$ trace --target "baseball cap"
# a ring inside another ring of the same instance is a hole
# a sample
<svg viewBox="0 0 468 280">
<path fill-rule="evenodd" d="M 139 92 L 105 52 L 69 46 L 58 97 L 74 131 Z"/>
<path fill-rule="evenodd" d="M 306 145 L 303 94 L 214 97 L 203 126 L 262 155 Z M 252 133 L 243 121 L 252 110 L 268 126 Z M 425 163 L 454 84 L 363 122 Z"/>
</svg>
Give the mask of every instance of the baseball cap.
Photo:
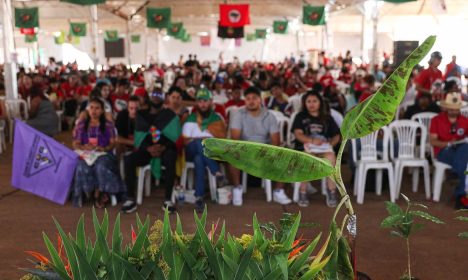
<svg viewBox="0 0 468 280">
<path fill-rule="evenodd" d="M 212 94 L 208 89 L 204 88 L 200 89 L 199 89 L 196 94 L 196 100 L 211 100 L 212 98 Z"/>
</svg>

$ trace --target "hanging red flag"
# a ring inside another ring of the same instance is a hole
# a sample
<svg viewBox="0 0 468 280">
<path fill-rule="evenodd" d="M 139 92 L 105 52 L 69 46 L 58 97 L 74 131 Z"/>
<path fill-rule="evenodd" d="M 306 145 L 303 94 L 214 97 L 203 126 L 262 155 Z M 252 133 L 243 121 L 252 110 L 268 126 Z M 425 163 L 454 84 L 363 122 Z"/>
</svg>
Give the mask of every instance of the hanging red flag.
<svg viewBox="0 0 468 280">
<path fill-rule="evenodd" d="M 220 25 L 224 27 L 242 27 L 250 23 L 249 4 L 219 4 L 220 21 Z"/>
<path fill-rule="evenodd" d="M 206 36 L 200 36 L 200 42 L 201 46 L 210 46 L 211 41 L 211 37 L 208 35 Z"/>
<path fill-rule="evenodd" d="M 35 33 L 35 28 L 20 28 L 20 33 L 26 35 L 34 35 Z"/>
</svg>

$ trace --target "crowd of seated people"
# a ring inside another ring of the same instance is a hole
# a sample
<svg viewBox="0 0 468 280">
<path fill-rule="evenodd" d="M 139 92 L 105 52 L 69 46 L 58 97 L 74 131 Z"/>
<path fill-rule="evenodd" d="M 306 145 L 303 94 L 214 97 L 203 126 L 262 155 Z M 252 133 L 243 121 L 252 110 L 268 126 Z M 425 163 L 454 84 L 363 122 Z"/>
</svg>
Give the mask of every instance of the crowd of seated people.
<svg viewBox="0 0 468 280">
<path fill-rule="evenodd" d="M 123 201 L 122 212 L 129 213 L 137 210 L 136 195 L 137 168 L 150 165 L 153 178 L 162 179 L 165 186 L 163 207 L 175 212 L 172 196 L 174 187 L 179 184 L 180 169 L 185 161 L 194 162 L 196 209 L 203 210 L 207 171 L 215 177 L 218 185 L 233 184 L 233 205 L 243 205 L 243 189 L 240 171 L 230 165 L 220 169 L 220 163 L 203 156 L 201 140 L 212 137 L 251 141 L 280 146 L 287 145 L 273 111 L 277 111 L 290 121 L 287 128 L 295 140 L 289 147 L 324 158 L 334 163 L 336 149 L 340 142 L 340 125 L 345 114 L 354 105 L 369 99 L 392 72 L 392 67 L 388 63 L 369 71 L 369 65 L 355 65 L 348 57 L 323 58 L 316 68 L 302 59 L 289 58 L 276 64 L 254 61 L 225 63 L 221 60 L 215 70 L 210 62 L 201 62 L 191 57 L 176 64 L 155 64 L 140 68 L 135 71 L 122 65 L 111 66 L 95 75 L 94 71 L 79 71 L 76 64 L 62 65 L 50 60 L 48 67 L 41 67 L 28 74 L 23 68 L 17 76 L 20 98 L 30 99 L 33 115 L 39 123 L 51 123 L 52 110 L 64 110 L 63 129 L 73 130 L 75 149 L 105 152 L 92 167 L 81 161 L 78 166 L 73 187 L 73 203 L 80 206 L 83 193 L 94 199 L 96 207 L 105 207 L 110 195 L 116 195 Z M 414 69 L 407 91 L 415 95 L 400 113 L 401 117 L 410 119 L 414 114 L 425 112 L 441 112 L 440 121 L 446 124 L 431 126 L 431 143 L 435 148 L 438 159 L 452 165 L 461 182 L 465 182 L 464 168 L 456 156 L 462 154 L 466 160 L 466 144 L 449 145 L 454 141 L 466 138 L 468 129 L 464 127 L 466 120 L 457 106 L 452 113 L 443 103 L 448 93 L 457 92 L 461 103 L 468 98 L 461 91 L 460 74 L 454 59 L 448 67 L 445 75 L 438 69 L 442 55 L 435 51 L 431 56 L 427 70 L 419 67 Z M 284 190 L 290 186 L 274 181 L 273 201 L 286 205 L 292 202 Z M 329 179 L 326 190 L 326 204 L 332 208 L 337 204 L 336 185 Z M 301 182 L 298 205 L 306 207 L 309 203 L 306 182 Z M 35 126 L 52 136 L 57 134 L 50 124 L 50 130 Z M 124 179 L 118 172 L 118 161 L 123 161 Z M 456 188 L 458 197 L 465 193 L 461 185 Z M 455 153 L 444 150 L 456 146 Z"/>
</svg>

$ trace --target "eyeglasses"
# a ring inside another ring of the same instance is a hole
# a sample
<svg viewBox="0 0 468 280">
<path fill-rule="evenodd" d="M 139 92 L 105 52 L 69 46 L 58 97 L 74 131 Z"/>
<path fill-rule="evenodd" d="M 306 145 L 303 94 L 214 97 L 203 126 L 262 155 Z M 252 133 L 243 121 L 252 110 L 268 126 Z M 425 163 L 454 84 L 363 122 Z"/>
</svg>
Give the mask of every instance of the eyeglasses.
<svg viewBox="0 0 468 280">
<path fill-rule="evenodd" d="M 451 134 L 455 134 L 457 131 L 457 124 L 456 122 L 452 124 L 451 127 L 450 132 Z"/>
</svg>

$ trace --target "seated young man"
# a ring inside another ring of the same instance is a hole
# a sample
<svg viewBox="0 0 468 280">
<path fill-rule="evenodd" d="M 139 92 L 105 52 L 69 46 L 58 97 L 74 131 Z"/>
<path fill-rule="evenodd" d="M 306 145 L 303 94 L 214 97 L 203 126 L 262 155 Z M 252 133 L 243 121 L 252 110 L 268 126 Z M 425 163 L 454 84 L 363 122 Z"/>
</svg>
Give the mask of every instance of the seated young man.
<svg viewBox="0 0 468 280">
<path fill-rule="evenodd" d="M 203 151 L 202 140 L 206 138 L 226 138 L 226 126 L 222 117 L 212 109 L 213 101 L 212 93 L 206 89 L 201 89 L 197 91 L 196 100 L 197 109 L 195 113 L 190 114 L 183 126 L 182 132 L 184 140 L 186 160 L 194 163 L 195 167 L 195 184 L 196 210 L 201 213 L 204 209 L 203 197 L 205 193 L 205 176 L 207 167 L 213 175 L 217 177 L 217 181 L 220 185 L 223 181 L 224 177 L 221 173 L 217 162 L 205 156 Z"/>
<path fill-rule="evenodd" d="M 131 96 L 128 102 L 128 107 L 122 111 L 118 113 L 115 124 L 118 133 L 116 142 L 117 146 L 117 154 L 119 155 L 125 152 L 133 149 L 134 143 L 134 136 L 136 116 L 140 106 L 140 99 L 136 96 Z"/>
<path fill-rule="evenodd" d="M 268 144 L 279 146 L 280 144 L 280 139 L 279 128 L 275 116 L 262 106 L 262 102 L 261 93 L 259 89 L 255 87 L 250 87 L 244 92 L 246 105 L 245 108 L 241 108 L 230 120 L 230 128 L 231 138 L 235 140 L 243 140 Z M 242 196 L 243 190 L 240 184 L 240 171 L 230 165 L 230 170 L 232 182 L 235 186 L 233 190 L 233 204 L 237 206 L 242 206 Z M 276 188 L 273 194 L 273 200 L 281 204 L 289 204 L 291 201 L 284 192 L 283 188 L 284 184 L 280 183 L 276 183 Z"/>
<path fill-rule="evenodd" d="M 462 101 L 460 93 L 449 93 L 441 103 L 441 107 L 445 109 L 431 120 L 430 129 L 430 142 L 434 149 L 434 155 L 438 160 L 451 166 L 459 178 L 459 183 L 455 190 L 456 200 L 456 207 L 459 208 L 463 207 L 468 209 L 468 205 L 462 205 L 463 201 L 462 199 L 466 194 L 466 175 L 463 173 L 467 170 L 468 156 L 468 143 L 466 140 L 468 136 L 468 118 L 464 117 L 460 112 L 461 107 L 467 103 Z"/>
<path fill-rule="evenodd" d="M 161 174 L 161 166 L 165 167 L 164 175 L 165 191 L 165 200 L 163 204 L 163 209 L 167 209 L 172 213 L 176 210 L 171 201 L 172 193 L 174 184 L 177 153 L 175 144 L 181 133 L 179 118 L 172 110 L 163 107 L 164 94 L 156 92 L 151 94 L 150 104 L 151 108 L 147 110 L 142 110 L 137 112 L 134 137 L 135 151 L 124 157 L 125 171 L 125 180 L 128 190 L 127 195 L 127 199 L 123 205 L 122 212 L 126 213 L 130 213 L 135 211 L 137 207 L 135 202 L 136 192 L 136 173 L 137 167 L 141 167 L 150 164 L 153 176 L 159 179 Z"/>
<path fill-rule="evenodd" d="M 286 116 L 290 116 L 292 112 L 292 108 L 284 94 L 281 85 L 278 83 L 273 83 L 271 87 L 271 96 L 267 97 L 265 100 L 265 106 L 269 109 L 281 112 L 282 113 Z"/>
</svg>

